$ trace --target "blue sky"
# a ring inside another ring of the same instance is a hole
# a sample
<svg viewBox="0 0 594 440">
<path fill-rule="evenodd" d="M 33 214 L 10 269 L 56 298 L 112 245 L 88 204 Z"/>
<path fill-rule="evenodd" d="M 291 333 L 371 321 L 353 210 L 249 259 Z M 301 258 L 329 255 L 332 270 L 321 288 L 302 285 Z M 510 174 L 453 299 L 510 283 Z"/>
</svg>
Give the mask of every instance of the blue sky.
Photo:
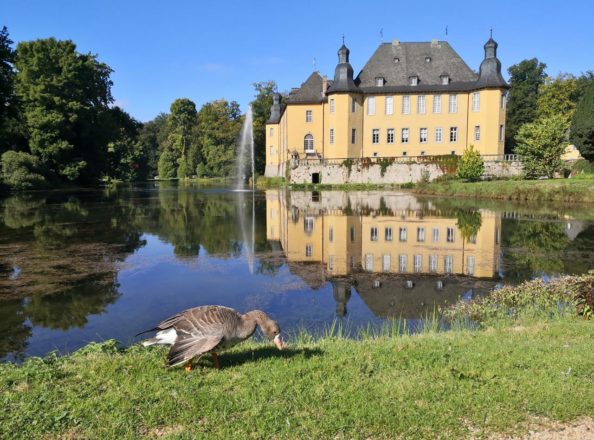
<svg viewBox="0 0 594 440">
<path fill-rule="evenodd" d="M 444 39 L 447 24 L 449 42 L 473 69 L 477 69 L 483 56 L 482 46 L 487 39 L 492 25 L 504 70 L 523 59 L 537 57 L 548 65 L 547 73 L 554 75 L 563 72 L 579 73 L 594 69 L 594 25 L 594 7 L 589 0 L 541 1 L 524 0 L 472 1 L 339 1 L 198 1 L 106 0 L 0 1 L 0 25 L 6 25 L 14 42 L 49 37 L 74 40 L 81 52 L 94 52 L 113 69 L 113 94 L 118 104 L 140 121 L 150 120 L 160 112 L 167 112 L 172 100 L 187 96 L 199 105 L 218 98 L 238 101 L 243 110 L 253 97 L 252 82 L 274 79 L 282 91 L 299 86 L 313 70 L 314 57 L 319 71 L 332 77 L 343 32 L 351 52 L 351 61 L 356 75 L 379 44 L 382 29 L 384 41 L 429 41 L 434 38 Z"/>
</svg>

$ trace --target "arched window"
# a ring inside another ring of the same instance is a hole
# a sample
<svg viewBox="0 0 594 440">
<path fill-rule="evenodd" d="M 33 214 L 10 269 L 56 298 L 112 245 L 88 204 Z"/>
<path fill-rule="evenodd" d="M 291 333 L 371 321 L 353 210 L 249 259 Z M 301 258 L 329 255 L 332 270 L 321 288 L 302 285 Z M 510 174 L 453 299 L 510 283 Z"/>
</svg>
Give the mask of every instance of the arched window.
<svg viewBox="0 0 594 440">
<path fill-rule="evenodd" d="M 314 148 L 314 139 L 312 135 L 311 134 L 307 134 L 304 138 L 304 147 L 305 153 L 312 153 L 315 151 Z"/>
</svg>

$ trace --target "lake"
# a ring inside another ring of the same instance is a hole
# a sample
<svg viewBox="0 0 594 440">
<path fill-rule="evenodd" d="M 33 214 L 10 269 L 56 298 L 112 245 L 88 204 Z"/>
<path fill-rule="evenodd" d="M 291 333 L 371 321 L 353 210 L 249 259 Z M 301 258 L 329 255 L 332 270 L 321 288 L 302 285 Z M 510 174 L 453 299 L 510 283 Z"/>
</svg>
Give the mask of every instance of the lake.
<svg viewBox="0 0 594 440">
<path fill-rule="evenodd" d="M 317 331 L 340 319 L 348 329 L 379 325 L 386 320 L 397 318 L 416 323 L 441 306 L 487 294 L 493 288 L 538 277 L 585 273 L 594 267 L 594 207 L 529 204 L 422 197 L 405 192 L 279 191 L 236 192 L 228 189 L 153 182 L 147 186 L 79 191 L 56 191 L 16 195 L 0 200 L 0 360 L 17 362 L 29 356 L 42 356 L 53 350 L 66 354 L 92 341 L 114 338 L 127 345 L 139 340 L 133 335 L 184 309 L 204 304 L 221 304 L 243 311 L 263 309 L 278 321 L 284 333 L 292 334 L 302 328 Z"/>
</svg>

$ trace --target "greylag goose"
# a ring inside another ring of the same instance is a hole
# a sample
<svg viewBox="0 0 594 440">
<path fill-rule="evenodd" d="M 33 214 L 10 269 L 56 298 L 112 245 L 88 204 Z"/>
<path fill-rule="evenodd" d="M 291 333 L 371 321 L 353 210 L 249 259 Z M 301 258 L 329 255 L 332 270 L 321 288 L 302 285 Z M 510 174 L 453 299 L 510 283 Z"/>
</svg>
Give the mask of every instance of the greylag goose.
<svg viewBox="0 0 594 440">
<path fill-rule="evenodd" d="M 231 347 L 247 339 L 253 335 L 258 325 L 266 336 L 271 339 L 279 350 L 283 349 L 283 344 L 280 334 L 280 329 L 276 322 L 259 309 L 242 314 L 231 308 L 211 305 L 192 308 L 181 312 L 161 322 L 154 328 L 138 334 L 157 331 L 155 336 L 142 342 L 144 346 L 148 346 L 157 344 L 172 345 L 168 354 L 168 366 L 173 367 L 186 363 L 186 371 L 192 371 L 192 360 L 208 352 L 212 355 L 213 362 L 216 368 L 221 369 L 217 354 L 218 351 Z"/>
</svg>

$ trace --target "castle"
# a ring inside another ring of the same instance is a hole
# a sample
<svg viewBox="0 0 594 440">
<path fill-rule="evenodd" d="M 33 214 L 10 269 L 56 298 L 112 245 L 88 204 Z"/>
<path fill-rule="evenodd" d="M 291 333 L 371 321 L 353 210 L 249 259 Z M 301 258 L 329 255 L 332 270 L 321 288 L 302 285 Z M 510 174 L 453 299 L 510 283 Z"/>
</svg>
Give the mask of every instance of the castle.
<svg viewBox="0 0 594 440">
<path fill-rule="evenodd" d="M 332 81 L 316 71 L 297 89 L 293 89 L 283 103 L 279 94 L 274 95 L 270 118 L 266 126 L 266 177 L 284 176 L 288 161 L 316 160 L 320 162 L 370 158 L 393 158 L 429 156 L 460 155 L 471 144 L 484 156 L 499 156 L 504 154 L 506 95 L 509 87 L 501 74 L 501 64 L 497 57 L 497 44 L 491 37 L 484 46 L 484 59 L 477 74 L 470 68 L 446 41 L 416 42 L 401 42 L 397 40 L 380 45 L 355 79 L 349 59 L 349 49 L 343 44 L 338 51 L 338 61 Z"/>
</svg>

